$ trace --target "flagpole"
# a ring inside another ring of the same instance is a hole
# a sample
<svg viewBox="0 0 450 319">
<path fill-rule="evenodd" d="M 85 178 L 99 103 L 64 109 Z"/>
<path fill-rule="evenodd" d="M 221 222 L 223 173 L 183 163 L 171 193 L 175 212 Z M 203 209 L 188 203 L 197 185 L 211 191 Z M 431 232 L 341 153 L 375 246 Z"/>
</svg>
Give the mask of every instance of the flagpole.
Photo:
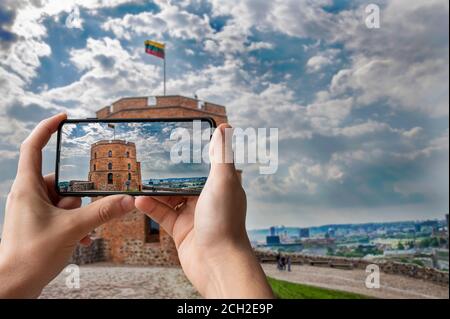
<svg viewBox="0 0 450 319">
<path fill-rule="evenodd" d="M 163 66 L 164 70 L 164 96 L 166 96 L 166 54 L 164 49 L 164 60 L 163 58 L 164 68 Z"/>
</svg>

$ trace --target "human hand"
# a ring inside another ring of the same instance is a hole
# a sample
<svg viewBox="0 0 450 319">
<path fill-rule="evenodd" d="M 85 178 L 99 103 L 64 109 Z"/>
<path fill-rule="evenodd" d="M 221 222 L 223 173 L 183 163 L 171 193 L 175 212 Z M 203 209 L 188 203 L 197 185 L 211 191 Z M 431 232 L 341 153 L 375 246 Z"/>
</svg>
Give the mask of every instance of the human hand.
<svg viewBox="0 0 450 319">
<path fill-rule="evenodd" d="M 59 114 L 41 122 L 30 135 L 21 145 L 17 175 L 7 199 L 3 232 L 0 244 L 0 298 L 24 298 L 37 297 L 44 286 L 52 280 L 65 267 L 75 248 L 77 243 L 89 244 L 90 240 L 88 234 L 97 227 L 115 217 L 120 217 L 134 209 L 134 198 L 128 195 L 116 195 L 103 198 L 85 207 L 80 208 L 81 199 L 76 197 L 61 197 L 55 192 L 54 183 L 54 175 L 42 176 L 41 170 L 42 162 L 42 149 L 47 143 L 51 136 L 57 129 L 60 122 L 66 118 L 66 114 Z"/>
<path fill-rule="evenodd" d="M 265 275 L 253 253 L 245 228 L 246 206 L 246 196 L 233 163 L 226 163 L 225 156 L 226 152 L 231 150 L 231 141 L 225 144 L 224 131 L 227 125 L 221 125 L 216 129 L 210 144 L 211 171 L 203 190 L 199 197 L 185 197 L 179 196 L 163 197 L 137 197 L 135 203 L 137 208 L 159 223 L 174 240 L 182 268 L 188 278 L 203 296 L 213 298 L 272 298 L 273 294 L 267 282 Z"/>
</svg>

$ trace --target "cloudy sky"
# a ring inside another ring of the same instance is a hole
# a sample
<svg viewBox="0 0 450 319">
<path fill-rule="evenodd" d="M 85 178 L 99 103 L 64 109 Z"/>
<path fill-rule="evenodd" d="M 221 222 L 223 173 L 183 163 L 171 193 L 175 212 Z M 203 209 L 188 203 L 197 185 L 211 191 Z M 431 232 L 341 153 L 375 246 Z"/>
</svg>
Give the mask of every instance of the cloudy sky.
<svg viewBox="0 0 450 319">
<path fill-rule="evenodd" d="M 203 148 L 205 153 L 208 147 L 208 139 L 193 143 L 193 122 L 136 122 L 124 123 L 118 122 L 114 123 L 116 129 L 108 128 L 108 123 L 82 123 L 68 123 L 63 125 L 61 137 L 60 166 L 59 181 L 82 180 L 88 180 L 91 151 L 91 145 L 99 141 L 116 139 L 135 143 L 137 155 L 137 159 L 141 164 L 141 175 L 143 181 L 155 178 L 194 177 L 208 177 L 209 162 L 194 162 L 194 157 L 201 159 Z M 205 130 L 210 128 L 209 122 L 198 122 L 198 127 Z M 188 162 L 182 162 L 183 151 Z M 205 135 L 210 136 L 209 129 Z M 173 158 L 171 156 L 173 152 L 175 154 Z"/>
<path fill-rule="evenodd" d="M 195 93 L 203 99 L 226 105 L 230 123 L 235 127 L 279 127 L 279 169 L 275 175 L 260 176 L 256 165 L 246 165 L 243 177 L 248 197 L 248 228 L 254 228 L 278 224 L 301 226 L 354 222 L 441 218 L 448 212 L 449 116 L 449 2 L 445 0 L 419 0 L 371 1 L 381 7 L 381 25 L 379 29 L 368 29 L 364 23 L 368 1 L 313 0 L 285 0 L 257 1 L 253 0 L 133 1 L 120 0 L 28 1 L 3 0 L 0 5 L 0 203 L 2 207 L 15 174 L 19 144 L 40 119 L 65 109 L 72 118 L 93 116 L 95 111 L 121 97 L 162 94 L 162 61 L 144 54 L 143 40 L 150 39 L 164 42 L 167 46 L 168 93 L 191 96 Z M 45 151 L 44 172 L 54 171 L 54 139 Z M 80 18 L 66 19 L 76 6 Z"/>
</svg>

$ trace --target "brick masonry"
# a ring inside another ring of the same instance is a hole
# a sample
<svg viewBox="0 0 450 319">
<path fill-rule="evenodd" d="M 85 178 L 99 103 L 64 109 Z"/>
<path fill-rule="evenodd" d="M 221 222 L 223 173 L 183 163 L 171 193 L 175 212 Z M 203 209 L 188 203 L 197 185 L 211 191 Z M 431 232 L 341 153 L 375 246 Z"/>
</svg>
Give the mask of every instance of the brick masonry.
<svg viewBox="0 0 450 319">
<path fill-rule="evenodd" d="M 77 246 L 69 262 L 69 263 L 74 264 L 82 265 L 83 264 L 87 264 L 104 261 L 106 260 L 106 252 L 104 243 L 103 239 L 99 238 L 95 238 L 90 246 L 87 247 L 80 245 Z"/>
<path fill-rule="evenodd" d="M 94 189 L 94 183 L 85 181 L 71 181 L 69 185 L 69 191 L 76 192 L 81 192 L 88 191 Z"/>
<path fill-rule="evenodd" d="M 94 183 L 94 189 L 104 191 L 137 191 L 141 190 L 142 184 L 141 179 L 140 164 L 137 160 L 136 155 L 136 147 L 134 143 L 120 140 L 110 140 L 108 141 L 100 141 L 91 145 L 91 155 L 90 164 L 89 181 Z M 108 174 L 112 177 L 109 180 Z"/>
</svg>

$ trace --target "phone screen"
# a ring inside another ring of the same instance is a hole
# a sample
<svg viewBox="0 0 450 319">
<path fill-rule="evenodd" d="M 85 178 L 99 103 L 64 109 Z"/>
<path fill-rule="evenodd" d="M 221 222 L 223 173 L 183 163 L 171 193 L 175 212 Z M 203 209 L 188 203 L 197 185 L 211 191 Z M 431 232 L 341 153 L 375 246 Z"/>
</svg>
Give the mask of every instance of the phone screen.
<svg viewBox="0 0 450 319">
<path fill-rule="evenodd" d="M 156 120 L 151 119 L 127 120 L 67 120 L 62 123 L 58 131 L 56 170 L 56 186 L 58 194 L 74 196 L 93 196 L 124 193 L 139 195 L 199 195 L 206 181 L 210 170 L 208 154 L 209 143 L 215 123 L 211 118 L 194 119 Z"/>
</svg>

